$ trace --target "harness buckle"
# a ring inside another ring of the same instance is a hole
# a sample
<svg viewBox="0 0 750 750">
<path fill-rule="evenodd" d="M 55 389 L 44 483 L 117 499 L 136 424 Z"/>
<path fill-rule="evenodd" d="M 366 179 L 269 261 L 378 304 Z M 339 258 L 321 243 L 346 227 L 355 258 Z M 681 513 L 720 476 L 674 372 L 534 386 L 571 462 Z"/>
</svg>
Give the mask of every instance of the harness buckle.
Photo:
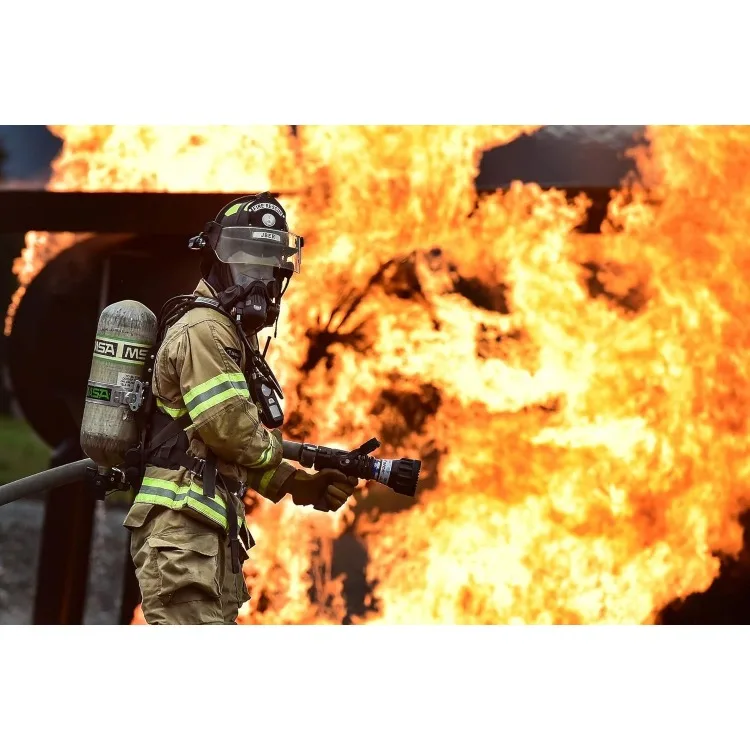
<svg viewBox="0 0 750 750">
<path fill-rule="evenodd" d="M 206 460 L 201 458 L 193 458 L 193 464 L 190 470 L 191 476 L 196 477 L 202 479 L 206 464 Z"/>
</svg>

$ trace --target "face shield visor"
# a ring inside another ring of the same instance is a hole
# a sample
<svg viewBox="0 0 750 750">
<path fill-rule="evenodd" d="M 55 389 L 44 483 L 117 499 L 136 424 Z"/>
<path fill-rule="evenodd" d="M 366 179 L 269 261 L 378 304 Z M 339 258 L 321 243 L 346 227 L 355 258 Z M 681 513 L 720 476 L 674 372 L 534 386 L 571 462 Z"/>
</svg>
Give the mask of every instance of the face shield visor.
<svg viewBox="0 0 750 750">
<path fill-rule="evenodd" d="M 257 279 L 259 273 L 274 278 L 273 268 L 278 268 L 295 273 L 300 273 L 303 239 L 295 234 L 278 230 L 262 229 L 250 226 L 223 227 L 214 245 L 214 251 L 219 261 L 229 266 L 232 276 L 237 278 Z"/>
</svg>

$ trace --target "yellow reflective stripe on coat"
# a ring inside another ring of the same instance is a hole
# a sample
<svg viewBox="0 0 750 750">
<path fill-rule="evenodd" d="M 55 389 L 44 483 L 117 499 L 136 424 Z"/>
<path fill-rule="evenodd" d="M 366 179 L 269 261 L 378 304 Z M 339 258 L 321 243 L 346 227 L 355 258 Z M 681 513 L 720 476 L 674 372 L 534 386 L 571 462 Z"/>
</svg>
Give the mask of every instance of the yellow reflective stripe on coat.
<svg viewBox="0 0 750 750">
<path fill-rule="evenodd" d="M 218 493 L 212 498 L 206 498 L 199 487 L 193 483 L 189 485 L 180 485 L 172 481 L 148 477 L 144 477 L 141 488 L 134 501 L 138 503 L 148 503 L 164 506 L 174 510 L 178 510 L 187 506 L 207 517 L 219 525 L 225 530 L 228 529 L 226 504 Z M 241 526 L 244 522 L 244 518 L 237 516 Z"/>
<path fill-rule="evenodd" d="M 273 457 L 274 450 L 278 445 L 272 433 L 269 433 L 269 444 L 263 452 L 258 460 L 252 464 L 247 465 L 247 468 L 251 468 L 260 469 L 267 465 Z"/>
<path fill-rule="evenodd" d="M 157 398 L 156 400 L 158 408 L 166 414 L 171 417 L 175 419 L 180 417 L 187 412 L 187 408 L 177 408 L 177 409 L 167 406 L 161 399 Z"/>
<path fill-rule="evenodd" d="M 193 422 L 207 410 L 235 396 L 249 397 L 249 390 L 244 375 L 240 373 L 222 373 L 189 390 L 184 396 L 183 400 Z"/>
<path fill-rule="evenodd" d="M 276 472 L 276 469 L 274 468 L 264 473 L 261 478 L 258 489 L 258 492 L 263 495 Z"/>
</svg>

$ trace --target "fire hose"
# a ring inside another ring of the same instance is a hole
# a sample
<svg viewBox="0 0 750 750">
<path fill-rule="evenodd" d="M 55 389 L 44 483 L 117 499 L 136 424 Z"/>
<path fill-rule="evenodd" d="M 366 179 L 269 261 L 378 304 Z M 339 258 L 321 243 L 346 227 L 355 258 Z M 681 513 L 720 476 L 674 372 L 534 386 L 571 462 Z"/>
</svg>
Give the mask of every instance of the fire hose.
<svg viewBox="0 0 750 750">
<path fill-rule="evenodd" d="M 84 480 L 90 468 L 96 469 L 96 464 L 88 458 L 47 470 L 0 486 L 0 507 L 22 498 L 32 497 L 43 492 L 62 486 Z"/>
<path fill-rule="evenodd" d="M 305 467 L 320 470 L 327 468 L 335 468 L 350 476 L 373 481 L 386 485 L 398 493 L 415 496 L 421 465 L 421 461 L 409 459 L 386 460 L 373 458 L 369 454 L 381 445 L 375 437 L 353 451 L 340 450 L 312 444 L 283 441 L 283 455 L 285 459 L 296 461 Z M 32 497 L 55 488 L 81 481 L 94 474 L 102 474 L 94 461 L 88 458 L 50 469 L 0 486 L 0 507 L 19 499 Z"/>
</svg>

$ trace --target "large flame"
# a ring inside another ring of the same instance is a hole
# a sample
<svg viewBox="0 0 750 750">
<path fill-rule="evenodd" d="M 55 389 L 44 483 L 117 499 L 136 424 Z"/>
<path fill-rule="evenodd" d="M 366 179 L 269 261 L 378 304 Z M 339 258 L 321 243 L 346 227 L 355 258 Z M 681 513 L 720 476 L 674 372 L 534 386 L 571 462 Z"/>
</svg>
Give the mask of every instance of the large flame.
<svg viewBox="0 0 750 750">
<path fill-rule="evenodd" d="M 288 395 L 289 433 L 312 441 L 350 447 L 378 434 L 387 452 L 425 457 L 424 488 L 413 506 L 379 514 L 375 488 L 358 496 L 359 507 L 335 518 L 253 498 L 248 515 L 258 543 L 244 569 L 253 598 L 240 614 L 240 622 L 342 622 L 347 610 L 342 581 L 334 567 L 333 544 L 346 533 L 367 551 L 368 611 L 355 620 L 370 622 L 651 622 L 667 602 L 707 588 L 719 570 L 715 552 L 736 554 L 742 543 L 738 519 L 748 487 L 749 341 L 744 321 L 750 312 L 750 261 L 743 245 L 749 229 L 750 128 L 648 128 L 649 147 L 637 155 L 642 182 L 613 195 L 604 235 L 586 238 L 573 231 L 586 211 L 585 201 L 568 202 L 560 192 L 517 183 L 506 192 L 477 197 L 473 185 L 481 151 L 512 139 L 527 127 L 303 127 L 295 137 L 287 128 L 71 128 L 56 129 L 65 140 L 51 189 L 203 190 L 293 189 L 292 224 L 307 240 L 304 273 L 289 290 L 283 337 L 272 362 Z M 33 268 L 33 251 L 27 249 L 23 267 Z"/>
</svg>

